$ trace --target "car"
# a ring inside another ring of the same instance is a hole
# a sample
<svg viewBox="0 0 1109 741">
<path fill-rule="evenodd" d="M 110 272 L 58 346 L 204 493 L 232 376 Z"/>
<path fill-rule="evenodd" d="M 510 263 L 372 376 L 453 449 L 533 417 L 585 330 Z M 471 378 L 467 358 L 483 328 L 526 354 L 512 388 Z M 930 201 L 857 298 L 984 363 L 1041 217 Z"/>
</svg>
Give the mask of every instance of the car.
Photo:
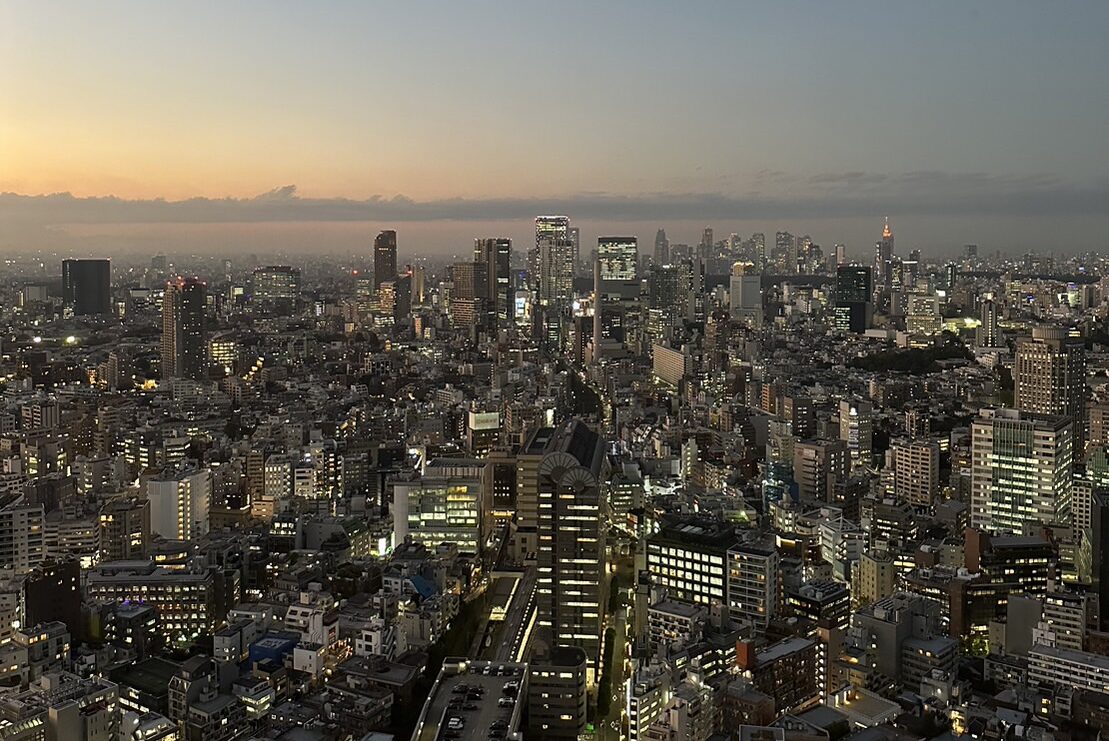
<svg viewBox="0 0 1109 741">
<path fill-rule="evenodd" d="M 498 700 L 498 705 L 501 707 L 511 707 L 515 705 L 515 699 L 508 697 L 503 697 Z"/>
</svg>

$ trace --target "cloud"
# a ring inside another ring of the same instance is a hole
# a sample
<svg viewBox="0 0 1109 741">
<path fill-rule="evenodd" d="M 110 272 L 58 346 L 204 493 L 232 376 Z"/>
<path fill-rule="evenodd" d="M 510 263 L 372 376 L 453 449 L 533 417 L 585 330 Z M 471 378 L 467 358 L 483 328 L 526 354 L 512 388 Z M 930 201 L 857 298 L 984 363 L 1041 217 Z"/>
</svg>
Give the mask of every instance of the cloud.
<svg viewBox="0 0 1109 741">
<path fill-rule="evenodd" d="M 760 171 L 750 180 L 758 189 L 742 194 L 699 192 L 656 192 L 632 194 L 585 192 L 550 198 L 454 198 L 418 201 L 403 195 L 378 195 L 364 199 L 303 197 L 294 185 L 286 185 L 250 198 L 194 198 L 178 201 L 159 199 L 126 200 L 112 196 L 78 197 L 68 193 L 40 195 L 0 194 L 0 225 L 43 228 L 80 224 L 192 224 L 367 221 L 388 222 L 477 221 L 528 219 L 542 212 L 564 212 L 584 220 L 638 221 L 729 219 L 824 219 L 896 214 L 902 216 L 1101 216 L 1109 199 L 1109 180 L 1085 185 L 1067 182 L 1050 174 L 1007 175 L 921 171 L 895 174 L 858 171 L 820 173 L 801 180 L 776 171 Z"/>
</svg>

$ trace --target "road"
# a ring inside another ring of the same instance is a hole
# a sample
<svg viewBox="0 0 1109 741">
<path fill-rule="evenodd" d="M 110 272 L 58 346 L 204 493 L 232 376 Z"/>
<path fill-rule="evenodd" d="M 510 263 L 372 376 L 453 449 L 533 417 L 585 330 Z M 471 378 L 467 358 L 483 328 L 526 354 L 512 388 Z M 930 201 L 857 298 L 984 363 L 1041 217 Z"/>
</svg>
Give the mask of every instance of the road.
<svg viewBox="0 0 1109 741">
<path fill-rule="evenodd" d="M 624 687 L 626 675 L 624 669 L 628 645 L 627 634 L 628 630 L 627 617 L 627 609 L 622 606 L 617 610 L 613 624 L 615 631 L 615 639 L 612 668 L 613 672 L 611 690 L 614 696 L 608 714 L 597 723 L 597 735 L 598 741 L 619 741 L 621 737 L 621 721 L 624 708 Z"/>
</svg>

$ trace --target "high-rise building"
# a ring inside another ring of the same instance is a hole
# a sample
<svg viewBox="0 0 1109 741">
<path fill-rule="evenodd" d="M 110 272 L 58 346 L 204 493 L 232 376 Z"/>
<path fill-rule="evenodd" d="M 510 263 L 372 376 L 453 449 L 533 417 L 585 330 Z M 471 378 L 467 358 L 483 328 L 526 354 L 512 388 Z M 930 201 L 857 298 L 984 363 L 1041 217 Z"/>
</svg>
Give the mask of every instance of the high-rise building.
<svg viewBox="0 0 1109 741">
<path fill-rule="evenodd" d="M 394 280 L 397 274 L 397 235 L 395 230 L 383 230 L 376 237 L 374 243 L 374 253 L 373 266 L 374 270 L 373 283 L 375 291 L 384 281 Z"/>
<path fill-rule="evenodd" d="M 852 400 L 842 400 L 839 405 L 839 419 L 840 439 L 846 443 L 850 455 L 852 467 L 867 466 L 871 465 L 871 458 L 873 438 L 873 405 L 868 402 Z"/>
<path fill-rule="evenodd" d="M 512 285 L 510 264 L 511 256 L 511 240 L 507 238 L 475 239 L 474 258 L 476 263 L 484 265 L 486 269 L 486 294 L 483 298 L 487 300 L 488 309 L 494 313 L 498 322 L 508 322 L 514 318 L 514 289 Z"/>
<path fill-rule="evenodd" d="M 659 229 L 656 234 L 654 246 L 653 261 L 655 265 L 664 265 L 669 263 L 670 259 L 669 241 L 664 229 Z"/>
<path fill-rule="evenodd" d="M 259 311 L 280 314 L 289 314 L 295 310 L 300 297 L 300 269 L 289 266 L 263 266 L 255 269 L 252 274 L 251 286 L 253 303 Z"/>
<path fill-rule="evenodd" d="M 573 420 L 551 441 L 538 468 L 538 542 L 537 626 L 549 634 L 550 645 L 571 645 L 584 649 L 592 664 L 599 660 L 607 582 L 605 504 L 602 482 L 607 481 L 608 464 L 603 439 L 582 422 Z"/>
<path fill-rule="evenodd" d="M 893 470 L 894 494 L 901 500 L 907 502 L 915 507 L 926 508 L 931 507 L 937 497 L 939 488 L 939 445 L 934 441 L 920 439 L 910 440 L 902 439 L 892 443 L 887 453 L 888 467 Z"/>
<path fill-rule="evenodd" d="M 976 343 L 978 347 L 992 348 L 1001 346 L 1001 339 L 998 325 L 997 306 L 991 299 L 982 302 L 980 309 L 980 325 L 976 331 Z"/>
<path fill-rule="evenodd" d="M 875 244 L 874 277 L 876 287 L 888 287 L 892 284 L 893 273 L 894 237 L 887 218 L 884 225 L 881 239 Z"/>
<path fill-rule="evenodd" d="M 837 268 L 835 299 L 835 321 L 838 329 L 858 333 L 864 332 L 869 326 L 873 309 L 872 299 L 873 289 L 872 272 L 870 268 L 850 265 L 843 265 Z"/>
<path fill-rule="evenodd" d="M 538 274 L 539 303 L 543 305 L 567 304 L 573 297 L 574 255 L 574 244 L 569 239 L 561 238 L 544 237 L 539 241 L 538 248 L 539 253 Z"/>
<path fill-rule="evenodd" d="M 1073 435 L 1076 455 L 1081 456 L 1085 448 L 1086 403 L 1088 396 L 1084 345 L 1080 338 L 1070 338 L 1065 328 L 1051 326 L 1033 327 L 1032 337 L 1018 340 L 1013 370 L 1015 407 L 1021 411 L 1047 415 L 1066 415 L 1074 421 Z"/>
<path fill-rule="evenodd" d="M 986 530 L 1023 533 L 1026 527 L 1050 524 L 1068 524 L 1071 516 L 1072 464 L 1073 446 L 1072 423 L 1069 417 L 1036 414 L 1010 409 L 984 409 L 972 424 L 972 442 L 970 520 L 972 526 Z"/>
<path fill-rule="evenodd" d="M 199 539 L 209 532 L 209 515 L 212 493 L 212 474 L 208 469 L 194 469 L 178 472 L 168 472 L 147 480 L 147 497 L 150 504 L 149 511 L 150 533 L 172 540 L 188 540 Z"/>
<path fill-rule="evenodd" d="M 180 378 L 202 379 L 207 371 L 206 306 L 207 288 L 205 283 L 196 278 L 180 277 L 167 283 L 163 299 L 162 314 L 161 366 L 163 379 Z"/>
<path fill-rule="evenodd" d="M 128 497 L 110 500 L 102 507 L 99 514 L 99 541 L 100 545 L 99 560 L 103 562 L 137 560 L 146 556 L 151 534 L 150 511 L 150 500 L 143 498 Z"/>
<path fill-rule="evenodd" d="M 744 271 L 742 264 L 737 264 L 733 269 L 729 284 L 729 315 L 731 319 L 756 326 L 761 325 L 763 317 L 763 310 L 761 276 L 757 273 Z"/>
<path fill-rule="evenodd" d="M 802 440 L 795 443 L 793 451 L 793 474 L 798 487 L 798 494 L 802 501 L 832 501 L 834 497 L 833 491 L 837 483 L 846 479 L 849 468 L 849 455 L 846 442 L 839 440 Z"/>
<path fill-rule="evenodd" d="M 65 308 L 76 316 L 111 314 L 111 264 L 109 259 L 67 259 L 62 261 L 62 277 L 63 299 Z"/>
<path fill-rule="evenodd" d="M 598 242 L 598 259 L 600 263 L 600 277 L 602 281 L 627 281 L 636 280 L 638 276 L 637 264 L 638 260 L 637 238 L 633 236 L 626 237 L 599 237 Z"/>
<path fill-rule="evenodd" d="M 537 216 L 535 220 L 535 248 L 529 251 L 528 260 L 528 275 L 529 283 L 533 290 L 542 292 L 543 254 L 543 243 L 548 240 L 555 244 L 565 243 L 562 248 L 568 254 L 567 258 L 570 263 L 570 275 L 572 280 L 577 258 L 577 247 L 570 233 L 570 221 L 567 216 L 555 215 Z"/>
</svg>

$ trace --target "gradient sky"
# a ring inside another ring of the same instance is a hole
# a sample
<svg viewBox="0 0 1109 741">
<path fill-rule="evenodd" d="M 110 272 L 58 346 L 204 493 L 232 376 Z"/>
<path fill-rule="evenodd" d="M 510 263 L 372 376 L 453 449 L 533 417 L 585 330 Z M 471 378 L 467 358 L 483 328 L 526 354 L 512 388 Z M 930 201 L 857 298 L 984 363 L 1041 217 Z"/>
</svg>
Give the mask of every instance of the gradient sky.
<svg viewBox="0 0 1109 741">
<path fill-rule="evenodd" d="M 0 3 L 0 191 L 29 195 L 60 192 L 125 199 L 250 198 L 283 186 L 289 222 L 319 223 L 321 235 L 348 231 L 355 214 L 336 218 L 301 201 L 403 196 L 421 206 L 408 216 L 367 210 L 364 222 L 411 221 L 413 249 L 448 250 L 456 223 L 460 244 L 474 236 L 466 221 L 511 234 L 526 233 L 526 217 L 549 204 L 581 209 L 595 229 L 630 228 L 652 238 L 654 226 L 672 224 L 677 238 L 694 242 L 696 223 L 711 220 L 718 231 L 788 228 L 813 231 L 820 242 L 872 243 L 878 216 L 890 213 L 900 238 L 938 251 L 972 240 L 991 248 L 1072 250 L 1078 227 L 1109 228 L 1109 2 L 530 2 L 22 2 Z M 125 215 L 96 200 L 79 209 L 19 199 L 0 206 L 1 247 L 46 246 L 45 229 L 65 248 L 109 246 L 113 223 L 171 236 L 170 224 L 265 223 L 278 248 L 296 247 L 296 241 L 250 209 L 152 216 L 138 203 Z M 97 243 L 86 228 L 57 227 L 96 221 Z"/>
</svg>

